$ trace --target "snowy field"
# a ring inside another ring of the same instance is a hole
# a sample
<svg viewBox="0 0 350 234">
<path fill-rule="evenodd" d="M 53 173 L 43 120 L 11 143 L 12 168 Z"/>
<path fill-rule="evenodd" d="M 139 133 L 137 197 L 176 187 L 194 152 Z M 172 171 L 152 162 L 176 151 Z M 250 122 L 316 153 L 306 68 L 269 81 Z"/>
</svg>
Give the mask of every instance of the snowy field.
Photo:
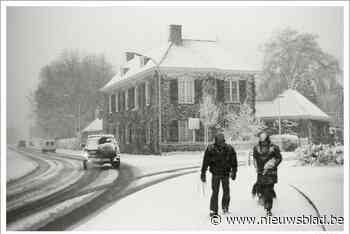
<svg viewBox="0 0 350 234">
<path fill-rule="evenodd" d="M 19 178 L 22 177 L 36 169 L 37 165 L 37 163 L 24 156 L 21 155 L 14 151 L 10 149 L 7 149 L 7 174 L 6 181 L 7 183 L 11 181 Z"/>
<path fill-rule="evenodd" d="M 204 194 L 199 179 L 199 173 L 194 173 L 165 181 L 142 190 L 124 198 L 86 222 L 77 227 L 76 230 L 118 230 L 123 229 L 176 230 L 299 230 L 321 230 L 320 226 L 314 225 L 256 225 L 249 224 L 234 225 L 223 222 L 216 226 L 212 225 L 208 216 L 210 191 L 209 182 L 206 185 Z M 342 188 L 343 172 L 343 167 L 324 168 L 304 167 L 293 167 L 294 161 L 287 161 L 281 164 L 279 182 L 276 186 L 277 198 L 273 210 L 274 216 L 290 216 L 311 215 L 316 216 L 315 212 L 306 200 L 288 184 L 293 184 L 308 194 L 314 201 L 322 214 L 343 216 Z M 231 181 L 231 216 L 250 216 L 259 217 L 264 215 L 264 211 L 251 196 L 250 191 L 256 177 L 254 167 L 243 166 L 239 168 L 236 181 Z M 138 168 L 140 174 L 146 174 L 155 171 L 159 171 L 182 166 L 201 165 L 202 154 L 194 154 L 188 155 L 184 154 L 176 156 L 172 155 L 164 156 L 147 156 L 143 157 L 130 155 L 123 155 L 123 161 Z M 327 226 L 327 230 L 341 230 L 343 226 Z M 210 177 L 208 172 L 208 182 Z"/>
</svg>

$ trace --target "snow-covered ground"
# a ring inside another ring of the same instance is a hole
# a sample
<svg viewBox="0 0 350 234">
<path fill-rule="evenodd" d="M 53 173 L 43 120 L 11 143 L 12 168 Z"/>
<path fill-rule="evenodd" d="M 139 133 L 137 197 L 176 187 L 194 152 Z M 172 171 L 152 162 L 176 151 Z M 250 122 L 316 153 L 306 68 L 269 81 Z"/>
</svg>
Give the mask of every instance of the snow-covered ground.
<svg viewBox="0 0 350 234">
<path fill-rule="evenodd" d="M 280 179 L 295 186 L 304 192 L 307 196 L 311 198 L 313 202 L 319 210 L 321 215 L 332 215 L 340 217 L 344 217 L 344 199 L 343 195 L 344 183 L 344 167 L 334 166 L 322 166 L 318 167 L 310 166 L 293 166 L 293 162 L 289 162 L 291 167 L 287 167 L 289 170 L 280 170 L 279 173 Z M 339 230 L 339 226 L 328 225 L 326 230 Z"/>
<path fill-rule="evenodd" d="M 6 181 L 7 183 L 11 181 L 19 178 L 22 177 L 36 169 L 39 165 L 34 161 L 10 149 L 7 149 L 7 174 Z"/>
<path fill-rule="evenodd" d="M 171 179 L 142 190 L 126 197 L 76 228 L 78 230 L 107 230 L 130 229 L 151 229 L 174 230 L 180 229 L 193 230 L 204 229 L 217 230 L 321 230 L 319 225 L 267 225 L 229 224 L 223 219 L 222 224 L 215 226 L 211 224 L 208 216 L 210 191 L 209 182 L 205 188 L 205 196 L 202 192 L 201 184 L 199 180 L 199 172 Z M 276 186 L 278 196 L 273 209 L 274 216 L 287 216 L 316 215 L 315 211 L 306 200 L 288 184 L 293 184 L 302 190 L 313 199 L 322 214 L 343 216 L 342 190 L 343 168 L 338 167 L 330 168 L 294 167 L 294 161 L 286 161 L 281 164 L 279 182 Z M 256 201 L 251 198 L 250 190 L 256 178 L 254 167 L 243 166 L 239 168 L 236 182 L 231 181 L 231 216 L 250 216 L 259 217 L 264 214 L 262 207 L 258 206 Z M 140 175 L 175 168 L 189 166 L 197 166 L 201 164 L 202 153 L 177 153 L 164 156 L 123 155 L 122 161 L 136 167 Z M 342 226 L 326 226 L 329 230 L 342 229 Z M 284 154 L 285 158 L 290 158 L 293 154 Z M 208 173 L 208 182 L 211 179 Z M 324 191 L 323 194 L 317 191 Z"/>
</svg>

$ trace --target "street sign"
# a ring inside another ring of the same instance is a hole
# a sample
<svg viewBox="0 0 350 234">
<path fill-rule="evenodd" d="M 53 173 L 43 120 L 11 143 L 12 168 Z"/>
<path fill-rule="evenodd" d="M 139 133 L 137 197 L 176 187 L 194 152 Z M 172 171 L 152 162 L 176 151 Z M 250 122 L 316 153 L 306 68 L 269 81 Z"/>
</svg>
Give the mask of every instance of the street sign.
<svg viewBox="0 0 350 234">
<path fill-rule="evenodd" d="M 193 130 L 195 129 L 199 129 L 200 127 L 200 119 L 198 118 L 190 118 L 189 117 L 188 122 L 189 129 Z"/>
</svg>

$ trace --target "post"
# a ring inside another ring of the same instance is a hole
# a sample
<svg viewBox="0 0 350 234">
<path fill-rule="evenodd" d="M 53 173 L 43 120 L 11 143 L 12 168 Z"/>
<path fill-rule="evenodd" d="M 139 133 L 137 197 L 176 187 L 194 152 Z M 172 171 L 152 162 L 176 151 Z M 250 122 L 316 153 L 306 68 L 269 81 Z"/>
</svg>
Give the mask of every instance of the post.
<svg viewBox="0 0 350 234">
<path fill-rule="evenodd" d="M 158 108 L 159 114 L 158 112 L 159 118 L 158 117 L 159 122 L 159 152 L 160 156 L 162 153 L 161 149 L 162 133 L 162 127 L 161 110 L 161 77 L 160 70 L 157 64 L 156 65 L 156 66 L 159 72 L 158 73 L 158 101 L 159 103 Z"/>
<path fill-rule="evenodd" d="M 78 136 L 79 146 L 81 143 L 81 105 L 79 102 L 78 107 Z"/>
<path fill-rule="evenodd" d="M 281 134 L 281 113 L 280 98 L 282 97 L 278 96 L 278 113 L 279 111 L 278 120 L 279 132 L 278 130 L 280 136 Z"/>
</svg>

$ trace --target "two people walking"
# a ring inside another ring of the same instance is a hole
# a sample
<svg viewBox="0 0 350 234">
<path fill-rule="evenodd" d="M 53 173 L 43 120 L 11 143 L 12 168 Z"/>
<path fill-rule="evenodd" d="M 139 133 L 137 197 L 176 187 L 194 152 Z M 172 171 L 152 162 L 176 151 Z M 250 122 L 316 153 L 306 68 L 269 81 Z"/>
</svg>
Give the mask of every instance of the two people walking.
<svg viewBox="0 0 350 234">
<path fill-rule="evenodd" d="M 218 213 L 218 195 L 221 182 L 223 192 L 222 203 L 221 207 L 224 214 L 229 212 L 230 194 L 229 179 L 235 180 L 237 172 L 237 157 L 235 149 L 230 145 L 225 142 L 224 133 L 218 133 L 214 139 L 214 143 L 208 146 L 205 152 L 201 170 L 201 178 L 202 182 L 206 182 L 206 172 L 208 168 L 212 175 L 211 185 L 212 189 L 212 193 L 210 201 L 210 216 L 217 215 Z M 279 147 L 271 142 L 269 136 L 266 132 L 262 132 L 258 135 L 259 139 L 259 142 L 253 149 L 254 164 L 257 171 L 257 179 L 252 189 L 253 196 L 257 196 L 265 208 L 266 214 L 270 216 L 272 215 L 271 211 L 273 203 L 273 198 L 277 197 L 274 189 L 274 184 L 277 183 L 277 168 L 282 159 Z"/>
</svg>

